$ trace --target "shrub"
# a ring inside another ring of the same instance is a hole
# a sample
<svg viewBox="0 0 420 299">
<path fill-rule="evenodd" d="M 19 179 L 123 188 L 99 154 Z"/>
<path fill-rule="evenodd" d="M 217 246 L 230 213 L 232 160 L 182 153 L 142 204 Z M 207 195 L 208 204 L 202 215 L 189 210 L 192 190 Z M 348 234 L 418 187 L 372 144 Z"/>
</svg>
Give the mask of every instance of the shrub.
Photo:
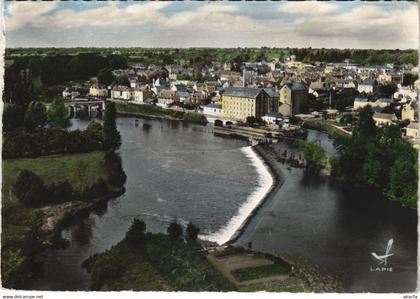
<svg viewBox="0 0 420 299">
<path fill-rule="evenodd" d="M 43 199 L 46 193 L 46 188 L 43 180 L 39 176 L 32 172 L 28 170 L 22 170 L 19 175 L 13 187 L 13 191 L 17 198 L 25 204 L 30 205 L 35 205 L 40 203 Z"/>
<path fill-rule="evenodd" d="M 134 246 L 138 246 L 141 244 L 145 237 L 146 228 L 146 224 L 142 221 L 138 219 L 134 218 L 132 223 L 127 233 L 126 234 L 125 238 L 129 244 L 130 245 Z"/>
<path fill-rule="evenodd" d="M 172 222 L 169 226 L 167 230 L 169 236 L 171 240 L 175 240 L 179 239 L 180 236 L 182 236 L 183 232 L 181 225 L 176 222 Z"/>
<path fill-rule="evenodd" d="M 190 222 L 187 227 L 186 229 L 187 239 L 192 241 L 196 240 L 200 231 L 200 229 L 192 223 Z"/>
</svg>

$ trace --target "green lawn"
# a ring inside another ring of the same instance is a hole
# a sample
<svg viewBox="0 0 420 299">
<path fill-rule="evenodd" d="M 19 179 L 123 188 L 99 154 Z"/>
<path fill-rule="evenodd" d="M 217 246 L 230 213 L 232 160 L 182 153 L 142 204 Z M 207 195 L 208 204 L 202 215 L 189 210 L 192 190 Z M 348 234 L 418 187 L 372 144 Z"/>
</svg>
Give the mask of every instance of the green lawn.
<svg viewBox="0 0 420 299">
<path fill-rule="evenodd" d="M 231 272 L 240 282 L 245 281 L 267 277 L 275 275 L 287 275 L 291 269 L 290 265 L 286 263 L 282 260 L 276 257 L 273 264 L 263 266 L 255 267 L 242 268 Z"/>
<path fill-rule="evenodd" d="M 98 255 L 88 267 L 91 274 L 91 289 L 96 290 L 112 290 L 116 291 L 125 290 L 148 291 L 234 291 L 236 287 L 230 282 L 211 265 L 203 254 L 199 252 L 201 246 L 195 242 L 185 243 L 181 240 L 171 241 L 167 235 L 157 234 L 153 235 L 149 234 L 147 239 L 140 248 L 131 248 L 124 240 L 110 250 Z"/>
<path fill-rule="evenodd" d="M 39 247 L 39 241 L 42 243 L 44 237 L 39 230 L 43 214 L 40 208 L 27 207 L 21 204 L 15 197 L 12 190 L 15 182 L 20 171 L 24 169 L 31 170 L 42 178 L 47 185 L 52 183 L 66 180 L 74 184 L 74 179 L 70 174 L 75 164 L 81 161 L 85 161 L 87 166 L 86 186 L 90 186 L 100 177 L 106 178 L 104 163 L 103 158 L 104 153 L 100 151 L 83 154 L 42 156 L 34 159 L 10 159 L 2 161 L 2 233 L 1 237 L 2 253 L 2 278 L 3 286 L 8 287 L 18 287 L 22 285 L 28 274 L 27 267 L 28 256 Z M 34 236 L 39 239 L 36 243 L 28 239 Z"/>
</svg>

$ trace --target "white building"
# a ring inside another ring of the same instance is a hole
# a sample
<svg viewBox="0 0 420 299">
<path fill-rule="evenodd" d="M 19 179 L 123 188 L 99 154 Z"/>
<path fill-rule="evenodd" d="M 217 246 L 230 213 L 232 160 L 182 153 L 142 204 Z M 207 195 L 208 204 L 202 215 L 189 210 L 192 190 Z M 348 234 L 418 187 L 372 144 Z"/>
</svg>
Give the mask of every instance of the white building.
<svg viewBox="0 0 420 299">
<path fill-rule="evenodd" d="M 215 104 L 211 103 L 213 104 L 209 104 L 203 107 L 203 113 L 207 115 L 218 116 L 216 117 L 222 116 L 222 105 L 218 104 Z"/>
</svg>

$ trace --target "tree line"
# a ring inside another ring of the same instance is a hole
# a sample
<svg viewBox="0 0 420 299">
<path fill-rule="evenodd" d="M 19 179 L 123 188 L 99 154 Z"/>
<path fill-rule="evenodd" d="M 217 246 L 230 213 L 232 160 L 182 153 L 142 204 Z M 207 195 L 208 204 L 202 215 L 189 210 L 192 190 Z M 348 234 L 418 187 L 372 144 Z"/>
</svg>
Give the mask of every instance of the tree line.
<svg viewBox="0 0 420 299">
<path fill-rule="evenodd" d="M 373 113 L 369 105 L 358 112 L 358 119 L 354 128 L 352 138 L 344 140 L 342 140 L 342 152 L 340 157 L 331 161 L 333 174 L 356 183 L 373 187 L 379 189 L 389 198 L 400 203 L 405 206 L 412 207 L 416 207 L 417 203 L 418 169 L 417 150 L 412 147 L 401 135 L 401 129 L 399 125 L 388 125 L 377 128 L 372 117 Z"/>
</svg>

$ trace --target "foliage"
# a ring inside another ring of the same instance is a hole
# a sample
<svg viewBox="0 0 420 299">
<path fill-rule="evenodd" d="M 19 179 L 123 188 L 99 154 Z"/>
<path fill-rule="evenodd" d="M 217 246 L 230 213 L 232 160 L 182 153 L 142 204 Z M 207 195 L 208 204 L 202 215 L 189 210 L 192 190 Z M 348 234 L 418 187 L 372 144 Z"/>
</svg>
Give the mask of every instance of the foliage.
<svg viewBox="0 0 420 299">
<path fill-rule="evenodd" d="M 340 111 L 344 111 L 346 107 L 351 106 L 353 106 L 354 100 L 358 95 L 359 94 L 357 90 L 355 89 L 346 89 L 342 91 L 343 92 L 337 94 L 333 93 L 332 100 L 332 106 L 336 109 Z"/>
<path fill-rule="evenodd" d="M 144 240 L 145 239 L 146 225 L 143 221 L 140 220 L 135 218 L 126 234 L 125 238 L 130 245 L 133 246 L 140 246 Z"/>
<path fill-rule="evenodd" d="M 88 125 L 85 131 L 84 132 L 86 139 L 90 141 L 93 145 L 94 144 L 98 145 L 103 143 L 103 128 L 101 124 L 100 123 L 93 120 L 88 124 Z"/>
<path fill-rule="evenodd" d="M 118 55 L 112 55 L 108 57 L 109 63 L 109 68 L 113 70 L 118 69 L 125 69 L 127 66 L 127 60 L 124 56 Z"/>
<path fill-rule="evenodd" d="M 15 184 L 14 183 L 13 191 L 17 198 L 25 204 L 28 205 L 35 205 L 41 202 L 46 194 L 46 188 L 43 180 L 37 175 L 31 171 L 27 170 L 22 170 L 19 174 Z"/>
<path fill-rule="evenodd" d="M 200 229 L 192 223 L 190 221 L 187 226 L 186 231 L 187 239 L 191 241 L 195 241 L 197 238 L 200 231 Z"/>
<path fill-rule="evenodd" d="M 327 159 L 324 150 L 318 145 L 316 143 L 307 141 L 308 142 L 303 142 L 299 145 L 300 151 L 302 151 L 306 166 L 307 170 L 313 170 L 317 171 L 325 167 L 327 162 Z"/>
<path fill-rule="evenodd" d="M 174 241 L 177 240 L 181 237 L 183 233 L 183 229 L 182 229 L 181 225 L 174 221 L 174 222 L 171 223 L 168 228 L 167 231 L 168 234 L 170 239 Z"/>
<path fill-rule="evenodd" d="M 113 82 L 115 78 L 114 77 L 112 74 L 111 70 L 109 68 L 105 68 L 103 69 L 102 69 L 98 72 L 97 77 L 98 82 L 102 84 L 109 85 Z"/>
<path fill-rule="evenodd" d="M 391 98 L 393 95 L 398 89 L 397 85 L 394 83 L 387 83 L 385 84 L 380 84 L 379 87 L 379 91 L 378 89 L 379 95 L 380 97 L 389 98 Z"/>
<path fill-rule="evenodd" d="M 122 162 L 121 158 L 118 154 L 113 151 L 107 151 L 105 155 L 104 156 L 105 165 L 107 174 L 110 184 L 111 184 L 118 187 L 122 187 L 125 183 L 127 177 L 122 167 Z"/>
<path fill-rule="evenodd" d="M 32 130 L 36 128 L 43 127 L 47 121 L 47 117 L 45 105 L 43 103 L 36 101 L 32 101 L 29 105 L 26 111 L 24 119 L 24 122 L 27 129 Z"/>
<path fill-rule="evenodd" d="M 353 138 L 347 143 L 343 145 L 341 157 L 332 163 L 333 173 L 354 182 L 367 185 L 381 190 L 387 197 L 400 203 L 405 206 L 415 207 L 417 202 L 417 184 L 418 180 L 417 167 L 417 151 L 407 142 L 401 137 L 401 128 L 397 125 L 388 125 L 377 129 L 374 124 L 370 108 L 364 108 L 359 111 L 357 124 L 354 128 L 353 133 Z"/>
<path fill-rule="evenodd" d="M 3 116 L 3 132 L 9 132 L 14 130 L 21 126 L 23 126 L 24 120 L 25 111 L 25 107 L 22 105 L 17 104 L 13 103 L 6 103 L 4 107 Z"/>
<path fill-rule="evenodd" d="M 104 138 L 104 148 L 106 149 L 115 150 L 119 148 L 121 144 L 121 136 L 116 126 L 116 110 L 115 103 L 109 101 L 106 105 L 104 116 L 103 134 Z"/>
<path fill-rule="evenodd" d="M 53 127 L 60 128 L 66 128 L 71 125 L 70 124 L 68 109 L 65 105 L 63 100 L 57 99 L 55 100 L 54 100 L 51 106 L 47 112 L 48 123 Z"/>
<path fill-rule="evenodd" d="M 92 290 L 113 291 L 129 290 L 140 291 L 230 291 L 236 290 L 235 286 L 231 283 L 220 273 L 215 269 L 200 251 L 200 245 L 196 242 L 191 241 L 186 243 L 180 240 L 172 241 L 167 235 L 147 233 L 141 247 L 132 247 L 125 239 L 111 249 L 90 258 L 88 262 L 84 263 L 90 273 Z M 120 274 L 111 278 L 106 276 L 110 266 L 122 265 L 122 269 L 114 269 Z"/>
<path fill-rule="evenodd" d="M 114 85 L 125 86 L 129 86 L 130 84 L 127 76 L 123 75 L 121 76 L 119 76 L 114 79 L 113 83 Z"/>
<path fill-rule="evenodd" d="M 40 155 L 62 153 L 77 153 L 90 152 L 95 150 L 99 150 L 103 148 L 103 141 L 102 132 L 100 124 L 92 124 L 84 131 L 77 130 L 71 131 L 67 131 L 58 127 L 46 128 L 37 128 L 31 132 L 20 129 L 9 132 L 4 135 L 3 142 L 3 158 L 28 157 L 35 157 Z"/>
<path fill-rule="evenodd" d="M 402 86 L 413 86 L 415 81 L 418 80 L 418 75 L 416 74 L 414 75 L 410 73 L 406 73 L 403 75 L 403 79 Z"/>
</svg>

